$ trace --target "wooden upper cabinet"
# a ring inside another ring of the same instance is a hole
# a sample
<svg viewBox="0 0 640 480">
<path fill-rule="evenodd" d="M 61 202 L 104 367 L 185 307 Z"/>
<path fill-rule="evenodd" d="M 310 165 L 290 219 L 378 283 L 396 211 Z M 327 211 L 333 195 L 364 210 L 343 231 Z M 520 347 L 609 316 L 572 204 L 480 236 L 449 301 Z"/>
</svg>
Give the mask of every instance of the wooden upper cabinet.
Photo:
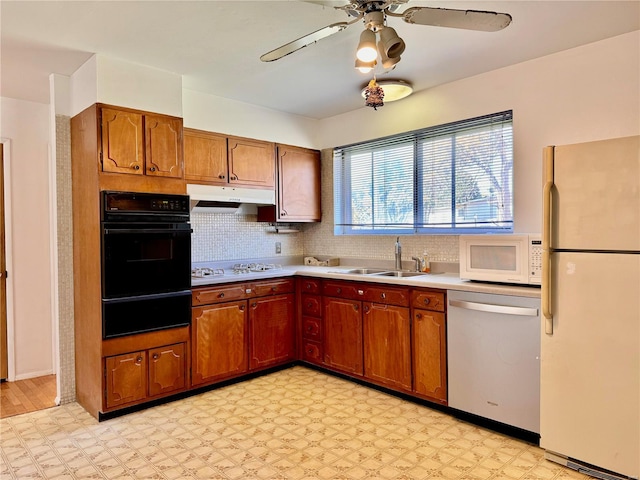
<svg viewBox="0 0 640 480">
<path fill-rule="evenodd" d="M 101 124 L 102 130 L 102 171 L 107 172 L 135 174 L 142 175 L 144 170 L 143 114 L 106 108 L 102 108 L 101 112 L 102 118 Z"/>
<path fill-rule="evenodd" d="M 174 178 L 183 178 L 183 158 L 182 119 L 174 117 L 103 106 L 100 110 L 101 120 L 101 159 L 103 172 L 158 176 Z"/>
<path fill-rule="evenodd" d="M 275 188 L 275 146 L 273 143 L 243 138 L 228 137 L 228 159 L 229 183 L 233 184 L 257 187 L 270 188 Z"/>
<path fill-rule="evenodd" d="M 146 169 L 145 173 L 148 175 L 179 178 L 183 178 L 183 155 L 182 132 L 182 119 L 157 115 L 150 115 L 148 113 L 145 117 L 145 131 L 146 159 L 145 163 Z"/>
<path fill-rule="evenodd" d="M 223 185 L 227 185 L 228 181 L 227 152 L 227 137 L 209 132 L 190 129 L 184 129 L 184 138 L 185 179 L 188 181 L 194 181 L 200 183 L 207 183 Z"/>
<path fill-rule="evenodd" d="M 287 222 L 319 222 L 321 218 L 321 209 L 320 152 L 318 151 L 283 145 L 278 145 L 277 150 L 278 182 L 278 193 L 277 220 Z"/>
</svg>

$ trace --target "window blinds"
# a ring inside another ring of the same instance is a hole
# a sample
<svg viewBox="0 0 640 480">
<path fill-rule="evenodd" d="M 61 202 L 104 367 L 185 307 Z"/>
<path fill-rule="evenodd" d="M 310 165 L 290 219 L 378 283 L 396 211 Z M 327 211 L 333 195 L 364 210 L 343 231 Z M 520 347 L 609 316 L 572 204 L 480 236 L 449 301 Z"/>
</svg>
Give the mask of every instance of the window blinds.
<svg viewBox="0 0 640 480">
<path fill-rule="evenodd" d="M 334 183 L 335 233 L 340 234 L 403 233 L 453 233 L 511 231 L 513 222 L 512 203 L 513 148 L 512 111 L 498 113 L 341 147 L 334 149 Z"/>
</svg>

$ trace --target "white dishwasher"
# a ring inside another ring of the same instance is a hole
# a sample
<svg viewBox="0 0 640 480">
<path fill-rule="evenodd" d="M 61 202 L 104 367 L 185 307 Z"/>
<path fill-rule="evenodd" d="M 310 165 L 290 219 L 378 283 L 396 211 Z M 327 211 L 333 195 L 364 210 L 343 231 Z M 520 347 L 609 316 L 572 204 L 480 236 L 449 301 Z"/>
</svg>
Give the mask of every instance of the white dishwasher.
<svg viewBox="0 0 640 480">
<path fill-rule="evenodd" d="M 450 407 L 539 434 L 540 393 L 540 299 L 536 298 L 466 292 L 449 290 L 448 295 L 447 324 L 448 376 L 448 403 Z"/>
</svg>

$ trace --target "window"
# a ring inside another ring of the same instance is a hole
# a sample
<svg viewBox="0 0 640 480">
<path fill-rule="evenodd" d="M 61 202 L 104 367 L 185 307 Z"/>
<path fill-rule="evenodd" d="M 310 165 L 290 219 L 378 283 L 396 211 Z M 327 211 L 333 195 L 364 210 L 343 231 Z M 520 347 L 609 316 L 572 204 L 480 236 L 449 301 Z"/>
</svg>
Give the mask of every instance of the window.
<svg viewBox="0 0 640 480">
<path fill-rule="evenodd" d="M 513 158 L 512 111 L 507 111 L 334 149 L 334 176 L 335 234 L 395 234 L 399 233 L 444 234 L 511 232 L 513 227 L 513 194 L 512 190 Z"/>
</svg>

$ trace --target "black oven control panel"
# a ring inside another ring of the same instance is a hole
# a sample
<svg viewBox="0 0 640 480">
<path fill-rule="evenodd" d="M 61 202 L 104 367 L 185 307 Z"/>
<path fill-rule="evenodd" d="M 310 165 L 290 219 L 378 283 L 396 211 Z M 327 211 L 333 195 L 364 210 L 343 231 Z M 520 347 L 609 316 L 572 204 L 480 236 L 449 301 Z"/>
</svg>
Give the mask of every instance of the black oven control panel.
<svg viewBox="0 0 640 480">
<path fill-rule="evenodd" d="M 124 192 L 104 191 L 102 197 L 102 221 L 108 221 L 117 219 L 126 221 L 127 217 L 139 217 L 144 216 L 150 219 L 157 217 L 161 217 L 169 214 L 174 221 L 188 221 L 190 208 L 188 195 Z"/>
</svg>

